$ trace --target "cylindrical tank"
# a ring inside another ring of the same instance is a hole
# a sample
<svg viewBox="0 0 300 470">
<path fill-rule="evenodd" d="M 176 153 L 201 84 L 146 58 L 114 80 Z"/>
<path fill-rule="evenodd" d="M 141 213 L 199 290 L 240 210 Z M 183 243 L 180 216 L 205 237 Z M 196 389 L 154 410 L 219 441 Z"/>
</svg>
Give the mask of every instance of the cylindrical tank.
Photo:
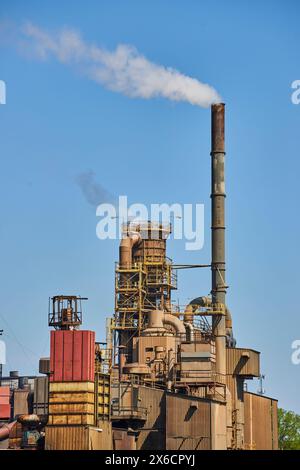
<svg viewBox="0 0 300 470">
<path fill-rule="evenodd" d="M 19 376 L 19 371 L 10 371 L 9 375 L 11 379 L 12 378 L 18 378 Z"/>
<path fill-rule="evenodd" d="M 145 223 L 138 224 L 135 228 L 141 234 L 142 242 L 134 248 L 132 253 L 134 262 L 160 263 L 164 263 L 166 256 L 166 240 L 170 232 L 170 228 L 169 224 L 161 224 L 153 222 L 143 222 Z"/>
<path fill-rule="evenodd" d="M 19 377 L 18 382 L 18 388 L 21 389 L 25 389 L 29 387 L 28 381 L 28 377 Z"/>
</svg>

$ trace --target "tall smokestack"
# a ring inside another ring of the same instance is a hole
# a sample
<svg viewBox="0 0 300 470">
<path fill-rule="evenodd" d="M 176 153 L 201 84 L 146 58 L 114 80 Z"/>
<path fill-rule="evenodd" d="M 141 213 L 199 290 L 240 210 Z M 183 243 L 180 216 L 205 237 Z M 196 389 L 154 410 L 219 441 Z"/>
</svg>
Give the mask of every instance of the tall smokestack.
<svg viewBox="0 0 300 470">
<path fill-rule="evenodd" d="M 226 287 L 225 276 L 225 177 L 224 165 L 225 155 L 224 123 L 225 105 L 222 103 L 212 105 L 211 110 L 211 185 L 211 192 L 212 224 L 211 228 L 212 242 L 211 244 L 212 254 L 211 268 L 212 272 L 212 299 L 213 303 L 221 303 L 225 306 Z M 226 334 L 225 315 L 213 317 L 213 333 L 216 338 L 216 369 L 220 382 L 225 382 L 226 374 Z"/>
</svg>

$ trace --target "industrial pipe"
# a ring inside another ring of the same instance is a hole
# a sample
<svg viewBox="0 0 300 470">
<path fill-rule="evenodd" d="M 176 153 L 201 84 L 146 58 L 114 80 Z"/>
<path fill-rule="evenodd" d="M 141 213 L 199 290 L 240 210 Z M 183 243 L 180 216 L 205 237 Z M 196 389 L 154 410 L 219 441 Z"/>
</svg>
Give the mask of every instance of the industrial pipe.
<svg viewBox="0 0 300 470">
<path fill-rule="evenodd" d="M 132 249 L 136 244 L 140 242 L 141 236 L 139 232 L 130 231 L 121 241 L 119 249 L 119 263 L 120 267 L 126 269 L 130 269 L 132 265 Z M 122 378 L 122 370 L 125 365 L 126 361 L 126 357 L 124 352 L 124 348 L 128 348 L 128 344 L 130 336 L 127 331 L 119 331 L 119 358 L 118 356 L 119 363 L 119 375 L 120 381 Z M 128 279 L 128 274 L 123 272 L 122 277 L 122 283 L 126 284 Z"/>
<path fill-rule="evenodd" d="M 132 263 L 132 250 L 133 246 L 137 244 L 141 239 L 141 237 L 140 233 L 136 232 L 129 232 L 128 235 L 121 240 L 119 251 L 119 263 L 121 268 L 130 268 Z"/>
<path fill-rule="evenodd" d="M 10 423 L 6 423 L 1 426 L 0 431 L 0 441 L 4 440 L 8 438 L 9 438 L 9 436 L 10 432 L 16 423 L 16 421 L 14 421 Z"/>
<path fill-rule="evenodd" d="M 195 337 L 194 332 L 194 327 L 192 323 L 188 322 L 184 322 L 184 325 L 187 331 L 188 329 L 189 333 L 187 336 L 187 340 L 191 342 L 193 342 Z"/>
<path fill-rule="evenodd" d="M 177 334 L 181 334 L 185 335 L 186 331 L 186 330 L 183 323 L 179 318 L 174 315 L 167 313 L 163 313 L 163 324 L 168 324 L 172 326 L 176 331 Z"/>
<path fill-rule="evenodd" d="M 151 333 L 154 334 L 158 334 L 165 331 L 165 325 L 171 325 L 175 330 L 177 334 L 186 334 L 186 330 L 184 325 L 182 321 L 176 316 L 172 314 L 163 312 L 162 310 L 153 310 L 148 313 L 148 321 L 147 328 L 143 332 L 143 334 Z"/>
<path fill-rule="evenodd" d="M 184 318 L 186 322 L 191 323 L 193 322 L 193 314 L 194 310 L 198 307 L 211 307 L 212 303 L 212 299 L 206 296 L 202 296 L 194 299 L 186 306 L 184 314 Z M 227 346 L 231 347 L 235 347 L 236 341 L 233 336 L 232 323 L 232 317 L 230 311 L 225 304 L 225 320 L 226 336 L 226 340 Z"/>
<path fill-rule="evenodd" d="M 225 297 L 226 293 L 225 264 L 225 164 L 225 153 L 224 122 L 225 106 L 222 102 L 218 104 L 213 104 L 211 108 L 211 212 L 212 222 L 211 227 L 212 245 L 211 243 L 212 257 L 211 265 L 212 277 L 212 289 L 211 291 L 213 304 L 220 303 L 226 305 Z M 224 314 L 212 318 L 212 328 L 216 344 L 216 370 L 220 381 L 225 383 L 226 379 L 226 323 Z"/>
</svg>

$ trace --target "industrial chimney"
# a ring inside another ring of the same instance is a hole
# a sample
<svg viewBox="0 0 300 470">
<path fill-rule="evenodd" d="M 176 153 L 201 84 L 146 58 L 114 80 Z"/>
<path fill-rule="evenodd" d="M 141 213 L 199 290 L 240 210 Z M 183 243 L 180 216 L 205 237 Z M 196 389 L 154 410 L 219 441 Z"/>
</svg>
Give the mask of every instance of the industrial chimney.
<svg viewBox="0 0 300 470">
<path fill-rule="evenodd" d="M 211 267 L 212 275 L 212 289 L 211 291 L 213 304 L 220 303 L 225 307 L 226 286 L 225 277 L 225 178 L 224 164 L 225 156 L 224 129 L 224 117 L 225 105 L 221 103 L 212 105 L 211 112 L 211 208 L 212 218 L 211 231 L 212 241 L 211 245 L 212 253 Z M 225 315 L 216 315 L 213 319 L 212 325 L 214 334 L 216 339 L 216 370 L 220 381 L 225 383 L 226 377 L 226 328 Z"/>
</svg>

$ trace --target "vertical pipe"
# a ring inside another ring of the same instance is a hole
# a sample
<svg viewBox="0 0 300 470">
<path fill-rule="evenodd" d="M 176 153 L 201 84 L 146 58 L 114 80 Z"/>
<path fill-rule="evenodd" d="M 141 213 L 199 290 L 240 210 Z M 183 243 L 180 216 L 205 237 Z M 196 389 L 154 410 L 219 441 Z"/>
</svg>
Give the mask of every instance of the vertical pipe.
<svg viewBox="0 0 300 470">
<path fill-rule="evenodd" d="M 213 303 L 221 303 L 225 306 L 226 287 L 225 276 L 225 177 L 225 167 L 224 169 L 225 155 L 224 122 L 225 106 L 222 102 L 218 104 L 213 104 L 211 110 L 211 210 L 212 224 L 211 228 L 212 244 L 212 260 L 211 264 L 212 278 L 212 299 Z M 225 316 L 213 317 L 212 325 L 214 334 L 216 338 L 216 371 L 218 375 L 218 380 L 225 383 L 226 379 L 226 333 Z"/>
</svg>

